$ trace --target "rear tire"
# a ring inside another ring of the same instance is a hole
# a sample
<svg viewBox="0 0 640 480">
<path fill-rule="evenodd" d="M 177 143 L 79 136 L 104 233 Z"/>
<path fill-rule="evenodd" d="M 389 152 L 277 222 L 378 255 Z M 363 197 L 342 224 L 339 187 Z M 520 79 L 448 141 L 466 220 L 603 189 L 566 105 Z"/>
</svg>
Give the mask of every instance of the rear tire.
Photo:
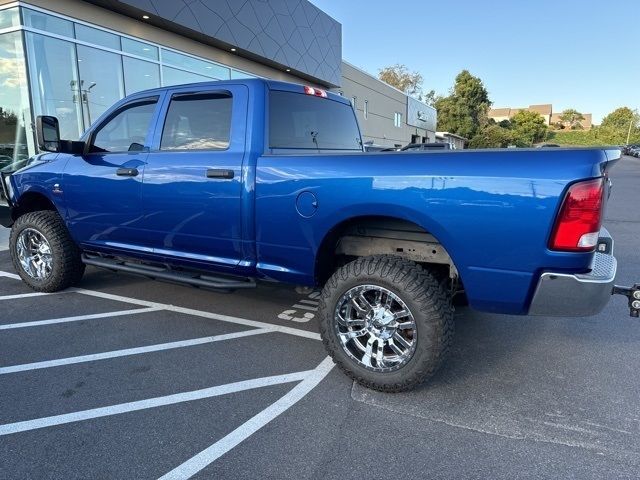
<svg viewBox="0 0 640 480">
<path fill-rule="evenodd" d="M 79 282 L 84 274 L 85 266 L 81 260 L 81 254 L 79 249 L 72 239 L 66 227 L 57 212 L 51 211 L 39 211 L 27 213 L 18 218 L 12 226 L 9 242 L 11 256 L 14 267 L 24 282 L 35 291 L 48 293 L 62 290 Z"/>
<path fill-rule="evenodd" d="M 385 392 L 399 392 L 413 388 L 431 377 L 441 365 L 448 354 L 453 341 L 454 327 L 453 310 L 450 297 L 436 277 L 417 264 L 399 257 L 382 255 L 360 258 L 337 270 L 324 287 L 320 303 L 320 331 L 323 342 L 330 356 L 345 373 L 363 386 Z"/>
</svg>

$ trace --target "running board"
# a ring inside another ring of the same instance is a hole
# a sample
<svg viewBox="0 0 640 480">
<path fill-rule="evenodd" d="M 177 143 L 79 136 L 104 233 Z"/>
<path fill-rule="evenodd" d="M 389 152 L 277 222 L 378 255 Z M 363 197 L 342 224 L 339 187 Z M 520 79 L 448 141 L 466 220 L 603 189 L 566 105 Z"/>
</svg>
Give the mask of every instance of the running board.
<svg viewBox="0 0 640 480">
<path fill-rule="evenodd" d="M 234 278 L 213 276 L 193 271 L 173 271 L 166 267 L 159 267 L 135 263 L 120 259 L 111 258 L 82 254 L 82 260 L 84 264 L 111 270 L 137 274 L 156 280 L 162 280 L 186 284 L 197 287 L 203 287 L 225 291 L 230 291 L 238 289 L 244 289 L 255 288 L 256 284 L 254 280 L 249 278 L 239 277 Z"/>
</svg>

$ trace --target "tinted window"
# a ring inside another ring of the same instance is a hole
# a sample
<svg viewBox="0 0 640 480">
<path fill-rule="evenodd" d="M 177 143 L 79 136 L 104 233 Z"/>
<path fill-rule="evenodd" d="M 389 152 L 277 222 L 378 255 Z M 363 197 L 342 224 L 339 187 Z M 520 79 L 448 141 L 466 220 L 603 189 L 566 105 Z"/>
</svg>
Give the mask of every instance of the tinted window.
<svg viewBox="0 0 640 480">
<path fill-rule="evenodd" d="M 116 115 L 101 126 L 99 128 L 94 136 L 94 140 L 91 149 L 92 152 L 117 152 L 138 151 L 143 148 L 157 101 L 157 97 L 147 101 L 134 103 L 119 111 Z"/>
<path fill-rule="evenodd" d="M 270 148 L 277 149 L 347 150 L 362 150 L 356 119 L 351 106 L 346 104 L 324 98 L 294 93 L 273 91 L 270 95 L 270 122 L 269 126 Z"/>
<path fill-rule="evenodd" d="M 186 149 L 191 150 L 218 150 L 228 148 L 230 135 L 232 100 L 231 96 L 227 94 L 190 94 L 173 96 L 169 107 L 162 136 L 161 145 L 162 150 Z"/>
</svg>

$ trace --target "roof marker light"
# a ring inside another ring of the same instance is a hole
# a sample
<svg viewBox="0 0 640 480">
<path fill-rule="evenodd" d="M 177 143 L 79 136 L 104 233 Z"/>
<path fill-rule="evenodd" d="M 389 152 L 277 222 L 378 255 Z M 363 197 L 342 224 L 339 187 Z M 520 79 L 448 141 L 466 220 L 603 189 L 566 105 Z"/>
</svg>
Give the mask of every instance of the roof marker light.
<svg viewBox="0 0 640 480">
<path fill-rule="evenodd" d="M 304 88 L 305 94 L 310 95 L 316 96 L 324 98 L 327 98 L 327 93 L 326 91 L 321 89 L 308 86 L 304 86 Z"/>
</svg>

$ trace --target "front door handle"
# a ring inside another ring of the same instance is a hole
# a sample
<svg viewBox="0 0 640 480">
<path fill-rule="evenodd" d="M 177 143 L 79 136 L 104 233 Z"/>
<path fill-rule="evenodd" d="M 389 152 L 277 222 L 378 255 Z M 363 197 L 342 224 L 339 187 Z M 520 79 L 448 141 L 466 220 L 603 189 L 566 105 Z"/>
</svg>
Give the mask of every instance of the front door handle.
<svg viewBox="0 0 640 480">
<path fill-rule="evenodd" d="M 117 176 L 123 176 L 134 177 L 138 175 L 139 171 L 135 168 L 118 168 L 116 172 Z"/>
<path fill-rule="evenodd" d="M 228 179 L 233 179 L 234 177 L 234 172 L 233 170 L 223 169 L 208 169 L 206 174 L 208 179 L 209 178 Z"/>
</svg>

